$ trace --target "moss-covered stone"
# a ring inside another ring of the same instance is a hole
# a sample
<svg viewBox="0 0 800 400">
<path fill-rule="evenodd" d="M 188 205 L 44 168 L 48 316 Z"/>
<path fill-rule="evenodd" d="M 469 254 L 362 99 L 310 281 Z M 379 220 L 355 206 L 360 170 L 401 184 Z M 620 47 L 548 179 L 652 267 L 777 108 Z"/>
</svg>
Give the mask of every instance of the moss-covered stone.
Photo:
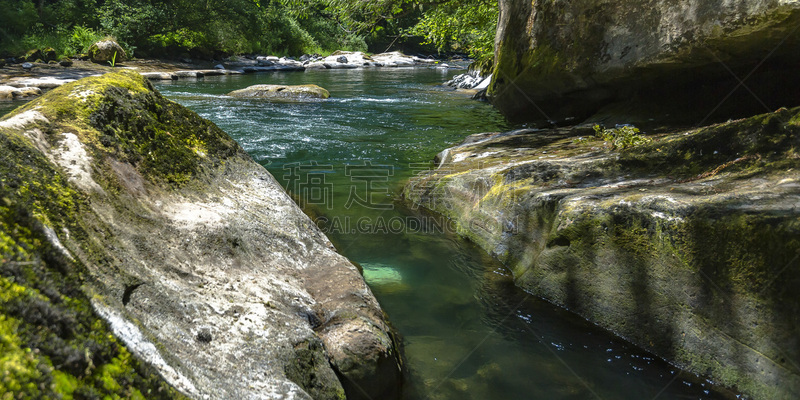
<svg viewBox="0 0 800 400">
<path fill-rule="evenodd" d="M 800 130 L 797 124 L 800 107 L 698 129 L 649 135 L 652 141 L 626 150 L 612 150 L 592 134 L 591 125 L 544 131 L 525 130 L 477 137 L 441 153 L 439 169 L 411 180 L 403 193 L 407 200 L 453 218 L 460 232 L 509 266 L 518 286 L 573 311 L 685 369 L 758 399 L 795 398 L 800 392 L 800 374 L 794 367 L 800 358 L 795 338 L 800 334 L 800 302 L 792 289 L 800 282 L 800 190 L 799 167 Z"/>
<path fill-rule="evenodd" d="M 355 266 L 336 253 L 325 237 L 290 199 L 273 178 L 217 126 L 158 94 L 141 75 L 128 70 L 66 84 L 0 119 L 0 346 L 9 357 L 0 359 L 9 372 L 3 392 L 24 390 L 34 398 L 140 398 L 181 397 L 220 399 L 240 397 L 307 397 L 310 393 L 326 398 L 342 398 L 343 389 L 337 374 L 369 388 L 371 375 L 353 376 L 332 366 L 342 354 L 328 349 L 346 348 L 348 360 L 360 360 L 366 372 L 373 357 L 389 353 L 396 367 L 398 360 L 385 318 Z M 355 336 L 341 333 L 367 320 L 372 329 Z M 378 388 L 396 392 L 399 379 L 379 381 Z M 293 349 L 295 343 L 309 343 L 305 349 Z M 359 341 L 368 341 L 372 346 L 357 347 Z M 328 324 L 334 317 L 340 330 Z M 305 361 L 297 363 L 298 350 Z"/>
<path fill-rule="evenodd" d="M 91 61 L 98 63 L 111 63 L 115 64 L 127 60 L 128 56 L 124 49 L 119 44 L 113 40 L 107 39 L 95 43 L 90 46 L 88 50 L 88 55 Z"/>
<path fill-rule="evenodd" d="M 10 201 L 6 180 L 0 193 L 3 203 L 0 207 L 0 355 L 0 370 L 5 371 L 0 381 L 0 396 L 12 398 L 120 398 L 133 399 L 156 398 L 161 399 L 184 398 L 160 378 L 157 372 L 131 356 L 127 349 L 112 334 L 106 323 L 95 314 L 89 300 L 81 289 L 87 272 L 83 265 L 68 258 L 54 247 L 47 238 L 46 228 L 21 204 Z M 57 222 L 69 225 L 77 233 L 74 219 L 67 217 Z M 59 195 L 51 191 L 42 199 L 54 199 L 57 203 Z M 47 204 L 55 208 L 58 204 Z"/>
</svg>

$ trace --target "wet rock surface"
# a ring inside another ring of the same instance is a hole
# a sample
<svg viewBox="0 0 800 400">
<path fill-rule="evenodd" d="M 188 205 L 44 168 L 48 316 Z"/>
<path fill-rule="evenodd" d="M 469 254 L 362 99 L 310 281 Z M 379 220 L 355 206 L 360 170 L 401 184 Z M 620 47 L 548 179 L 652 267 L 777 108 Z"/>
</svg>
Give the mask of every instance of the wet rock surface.
<svg viewBox="0 0 800 400">
<path fill-rule="evenodd" d="M 794 342 L 800 330 L 796 317 L 800 304 L 792 289 L 800 282 L 800 179 L 797 172 L 800 167 L 800 109 L 784 110 L 694 130 L 681 130 L 650 135 L 651 142 L 625 149 L 614 149 L 596 137 L 590 125 L 550 130 L 528 130 L 472 135 L 461 145 L 446 150 L 437 157 L 438 169 L 411 179 L 403 193 L 408 202 L 452 218 L 461 233 L 511 268 L 516 285 L 574 312 L 673 363 L 757 399 L 794 398 L 800 393 L 800 374 L 795 367 L 800 357 Z"/>
<path fill-rule="evenodd" d="M 5 202 L 25 205 L 49 234 L 46 243 L 61 252 L 69 268 L 85 271 L 85 283 L 70 290 L 86 293 L 95 312 L 136 357 L 170 385 L 191 398 L 342 398 L 361 387 L 353 396 L 389 398 L 399 393 L 400 372 L 397 349 L 380 307 L 355 266 L 333 250 L 333 246 L 263 168 L 257 164 L 219 128 L 190 111 L 161 97 L 138 72 L 121 72 L 65 84 L 0 120 L 4 158 L 14 154 L 38 160 L 35 169 L 10 167 L 0 188 Z M 29 173 L 52 175 L 47 187 L 59 194 L 53 202 L 44 195 L 28 197 L 10 187 L 9 179 Z"/>
</svg>

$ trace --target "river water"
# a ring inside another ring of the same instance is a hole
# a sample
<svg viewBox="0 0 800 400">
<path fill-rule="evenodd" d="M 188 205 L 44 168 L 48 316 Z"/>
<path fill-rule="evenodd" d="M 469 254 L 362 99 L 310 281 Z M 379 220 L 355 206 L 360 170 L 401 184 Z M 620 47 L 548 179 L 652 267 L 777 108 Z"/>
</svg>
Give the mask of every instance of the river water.
<svg viewBox="0 0 800 400">
<path fill-rule="evenodd" d="M 629 345 L 568 312 L 515 289 L 506 270 L 478 248 L 450 233 L 446 222 L 405 208 L 397 199 L 404 183 L 414 173 L 433 167 L 430 161 L 437 152 L 460 141 L 468 134 L 512 129 L 491 106 L 437 86 L 455 72 L 426 69 L 374 69 L 370 70 L 336 70 L 216 77 L 160 83 L 156 86 L 167 97 L 190 108 L 221 126 L 280 181 L 332 240 L 340 252 L 363 267 L 365 277 L 402 339 L 409 374 L 403 396 L 407 399 L 697 399 L 725 398 L 713 386 Z M 329 89 L 332 99 L 311 103 L 277 103 L 229 98 L 224 94 L 253 84 L 316 84 Z"/>
</svg>

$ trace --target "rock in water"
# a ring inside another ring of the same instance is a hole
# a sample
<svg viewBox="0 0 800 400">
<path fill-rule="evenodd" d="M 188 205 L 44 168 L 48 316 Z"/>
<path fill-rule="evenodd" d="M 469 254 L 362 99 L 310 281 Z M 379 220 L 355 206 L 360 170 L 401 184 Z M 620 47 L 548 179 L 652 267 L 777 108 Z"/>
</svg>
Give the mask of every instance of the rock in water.
<svg viewBox="0 0 800 400">
<path fill-rule="evenodd" d="M 33 64 L 29 62 L 26 62 L 22 64 L 22 68 L 25 70 L 31 70 L 34 66 Z"/>
<path fill-rule="evenodd" d="M 380 307 L 355 266 L 334 251 L 332 245 L 270 175 L 217 126 L 158 94 L 144 77 L 130 70 L 81 80 L 58 87 L 0 120 L 0 290 L 0 327 L 5 338 L 2 351 L 24 361 L 9 369 L 0 359 L 0 368 L 21 372 L 12 376 L 32 398 L 55 398 L 61 396 L 50 392 L 88 385 L 83 391 L 111 397 L 133 392 L 170 394 L 168 387 L 159 390 L 160 378 L 191 399 L 263 398 L 332 399 L 363 395 L 373 398 L 396 398 L 401 375 L 394 341 Z M 24 352 L 24 346 L 41 348 L 40 352 Z M 69 386 L 48 385 L 57 378 Z"/>
<path fill-rule="evenodd" d="M 242 89 L 231 92 L 227 95 L 234 97 L 245 98 L 259 98 L 275 100 L 291 100 L 295 101 L 308 100 L 322 100 L 330 97 L 329 92 L 325 89 L 313 84 L 307 85 L 255 85 Z"/>
<path fill-rule="evenodd" d="M 105 40 L 94 43 L 89 47 L 88 54 L 90 60 L 96 63 L 105 63 L 113 61 L 116 63 L 122 62 L 127 60 L 127 55 L 124 49 L 116 42 L 112 40 Z"/>
<path fill-rule="evenodd" d="M 550 130 L 521 130 L 498 134 L 479 134 L 439 155 L 439 168 L 408 183 L 403 194 L 410 201 L 443 214 L 456 222 L 458 230 L 512 269 L 516 284 L 536 295 L 563 306 L 679 366 L 757 399 L 796 398 L 800 390 L 800 371 L 787 366 L 800 357 L 796 341 L 800 334 L 800 299 L 795 292 L 800 278 L 800 154 L 800 107 L 695 130 L 675 132 L 626 150 L 609 150 L 588 126 Z"/>
<path fill-rule="evenodd" d="M 569 117 L 585 118 L 612 101 L 634 97 L 636 103 L 670 100 L 687 105 L 683 112 L 701 112 L 700 117 L 692 115 L 690 125 L 695 125 L 747 76 L 747 86 L 770 85 L 765 89 L 736 93 L 727 105 L 738 110 L 748 106 L 752 111 L 735 115 L 743 116 L 763 112 L 763 101 L 774 109 L 787 104 L 795 104 L 800 83 L 795 70 L 800 58 L 797 47 L 800 42 L 800 2 L 787 0 L 772 1 L 756 0 L 709 1 L 681 0 L 631 0 L 592 2 L 567 2 L 516 0 L 500 0 L 494 80 L 488 91 L 489 100 L 506 115 L 519 119 L 543 119 L 560 120 Z M 781 103 L 778 97 L 795 100 Z M 752 93 L 760 97 L 761 102 L 753 98 Z M 672 112 L 672 123 L 677 112 Z"/>
</svg>

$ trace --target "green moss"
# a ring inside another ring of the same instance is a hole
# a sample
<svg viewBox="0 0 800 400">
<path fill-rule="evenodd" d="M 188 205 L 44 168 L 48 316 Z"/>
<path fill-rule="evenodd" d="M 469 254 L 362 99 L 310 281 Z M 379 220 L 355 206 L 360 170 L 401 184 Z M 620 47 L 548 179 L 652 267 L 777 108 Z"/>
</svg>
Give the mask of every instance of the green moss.
<svg viewBox="0 0 800 400">
<path fill-rule="evenodd" d="M 136 72 L 121 71 L 97 77 L 86 78 L 57 88 L 15 112 L 18 113 L 35 109 L 43 114 L 51 122 L 42 128 L 51 144 L 57 144 L 61 132 L 72 132 L 79 136 L 81 142 L 90 146 L 87 150 L 99 160 L 108 156 L 131 163 L 138 168 L 144 177 L 154 183 L 181 184 L 185 183 L 205 166 L 213 167 L 224 159 L 241 151 L 232 139 L 212 123 L 203 119 L 189 110 L 162 97 L 149 82 Z"/>
<path fill-rule="evenodd" d="M 0 135 L 0 369 L 8 372 L 0 383 L 0 397 L 7 392 L 26 398 L 115 398 L 182 398 L 151 369 L 132 356 L 112 334 L 105 322 L 96 315 L 84 290 L 89 274 L 84 264 L 65 255 L 47 239 L 46 228 L 65 233 L 78 245 L 74 250 L 81 252 L 83 260 L 105 266 L 104 251 L 88 238 L 83 218 L 90 208 L 86 196 L 71 188 L 66 179 L 44 155 L 19 133 L 5 130 Z M 26 107 L 35 108 L 50 119 L 51 124 L 38 126 L 52 143 L 57 143 L 60 131 L 76 132 L 87 146 L 96 161 L 116 152 L 100 143 L 101 134 L 87 120 L 107 103 L 104 95 L 123 93 L 134 101 L 153 100 L 153 110 L 167 110 L 166 117 L 181 123 L 182 108 L 148 91 L 144 80 L 136 74 L 126 72 L 77 82 L 72 87 L 89 88 L 103 94 L 88 94 L 86 103 L 69 109 L 64 100 L 52 95 L 57 89 Z M 205 144 L 209 135 L 220 134 L 206 121 L 205 132 L 175 134 L 169 140 L 195 157 L 222 157 L 231 145 L 225 143 L 216 147 Z M 93 177 L 103 182 L 111 181 L 100 165 L 95 165 Z M 115 90 L 107 85 L 113 83 L 124 86 Z M 153 181 L 164 182 L 160 176 Z"/>
<path fill-rule="evenodd" d="M 133 398 L 135 393 L 147 392 L 152 394 L 152 398 L 173 398 L 181 397 L 150 370 L 133 357 L 114 337 L 105 323 L 94 314 L 90 303 L 81 290 L 84 269 L 82 265 L 68 260 L 47 241 L 40 222 L 6 197 L 6 206 L 0 207 L 0 238 L 3 244 L 0 257 L 3 261 L 0 267 L 0 364 L 0 370 L 7 371 L 0 385 L 0 394 L 9 392 L 29 398 L 99 398 L 107 396 L 114 398 Z"/>
</svg>

